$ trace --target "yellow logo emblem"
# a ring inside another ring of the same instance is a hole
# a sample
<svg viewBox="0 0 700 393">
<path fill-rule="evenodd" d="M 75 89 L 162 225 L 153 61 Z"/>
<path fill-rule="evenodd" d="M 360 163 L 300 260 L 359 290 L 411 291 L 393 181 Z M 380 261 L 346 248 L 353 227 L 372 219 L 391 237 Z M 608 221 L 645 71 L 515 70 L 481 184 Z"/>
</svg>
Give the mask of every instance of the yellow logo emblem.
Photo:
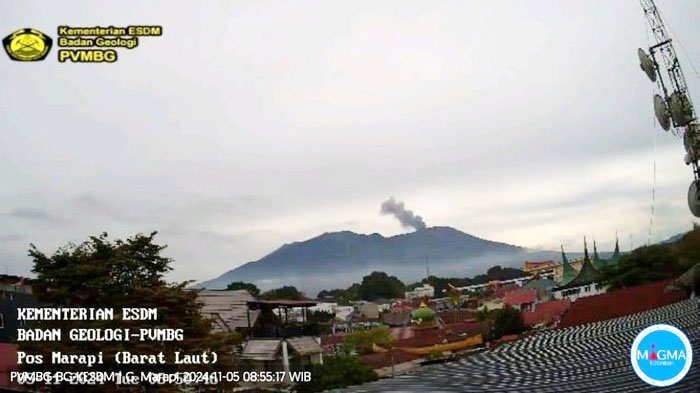
<svg viewBox="0 0 700 393">
<path fill-rule="evenodd" d="M 36 29 L 26 28 L 16 31 L 4 38 L 2 42 L 5 50 L 8 55 L 12 60 L 21 61 L 40 61 L 46 58 L 52 46 L 52 39 Z"/>
</svg>

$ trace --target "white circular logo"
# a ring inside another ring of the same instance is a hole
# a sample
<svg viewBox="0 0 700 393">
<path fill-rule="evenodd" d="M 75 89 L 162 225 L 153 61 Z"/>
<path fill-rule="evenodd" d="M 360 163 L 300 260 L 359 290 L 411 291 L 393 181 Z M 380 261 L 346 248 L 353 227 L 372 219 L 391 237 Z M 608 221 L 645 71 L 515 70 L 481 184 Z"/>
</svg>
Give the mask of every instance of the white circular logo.
<svg viewBox="0 0 700 393">
<path fill-rule="evenodd" d="M 630 358 L 633 369 L 640 379 L 653 386 L 662 387 L 673 385 L 683 379 L 691 367 L 693 354 L 690 342 L 685 334 L 676 327 L 665 324 L 657 324 L 648 327 L 638 334 L 631 347 Z"/>
</svg>

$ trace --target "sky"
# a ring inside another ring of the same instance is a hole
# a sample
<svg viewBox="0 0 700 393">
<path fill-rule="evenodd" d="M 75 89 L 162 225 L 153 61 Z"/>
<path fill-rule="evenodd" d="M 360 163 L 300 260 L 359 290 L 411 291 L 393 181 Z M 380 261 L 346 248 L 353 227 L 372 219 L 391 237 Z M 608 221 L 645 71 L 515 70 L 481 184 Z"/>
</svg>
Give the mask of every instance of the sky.
<svg viewBox="0 0 700 393">
<path fill-rule="evenodd" d="M 207 280 L 246 262 L 258 259 L 284 244 L 339 230 L 394 235 L 407 231 L 396 219 L 380 213 L 380 204 L 392 195 L 422 217 L 428 226 L 450 226 L 479 237 L 533 248 L 582 250 L 582 236 L 594 237 L 600 250 L 612 250 L 617 230 L 622 250 L 660 240 L 689 229 L 694 221 L 685 200 L 693 172 L 683 162 L 683 142 L 655 125 L 652 104 L 655 87 L 639 69 L 636 48 L 649 46 L 641 6 L 635 1 L 544 0 L 532 1 L 177 1 L 142 2 L 8 1 L 0 14 L 0 35 L 31 26 L 55 38 L 57 26 L 163 25 L 162 37 L 142 37 L 137 49 L 119 49 L 119 60 L 111 64 L 58 63 L 55 47 L 44 62 L 19 63 L 0 53 L 0 273 L 28 275 L 32 265 L 27 253 L 30 242 L 48 254 L 68 242 L 78 242 L 105 231 L 115 238 L 158 231 L 157 241 L 168 246 L 165 254 L 174 259 L 170 280 Z M 683 46 L 676 46 L 694 100 L 700 103 L 700 80 L 691 63 L 700 64 L 700 3 L 693 0 L 657 1 L 663 17 Z M 656 162 L 655 213 L 650 233 L 654 161 Z"/>
</svg>

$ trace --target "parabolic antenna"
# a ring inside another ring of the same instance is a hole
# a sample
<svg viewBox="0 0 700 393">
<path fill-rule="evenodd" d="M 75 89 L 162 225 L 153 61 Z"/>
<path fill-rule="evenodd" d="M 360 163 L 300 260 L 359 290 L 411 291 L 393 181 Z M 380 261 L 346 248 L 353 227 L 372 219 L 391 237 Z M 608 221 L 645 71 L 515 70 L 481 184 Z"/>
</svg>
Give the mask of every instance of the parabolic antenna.
<svg viewBox="0 0 700 393">
<path fill-rule="evenodd" d="M 654 97 L 654 109 L 656 116 L 657 120 L 664 130 L 670 130 L 670 114 L 667 106 L 664 100 L 660 95 L 656 94 Z"/>
<path fill-rule="evenodd" d="M 676 126 L 681 127 L 688 125 L 693 119 L 693 114 L 692 107 L 690 106 L 686 95 L 677 91 L 670 95 L 669 100 L 669 107 L 671 115 L 673 121 Z"/>
<path fill-rule="evenodd" d="M 700 195 L 698 194 L 699 186 L 699 181 L 695 179 L 691 184 L 688 191 L 688 202 L 689 208 L 694 216 L 700 217 Z"/>
<path fill-rule="evenodd" d="M 643 49 L 639 48 L 638 51 L 638 55 L 641 69 L 643 70 L 652 82 L 655 82 L 657 78 L 654 61 L 646 53 Z"/>
</svg>

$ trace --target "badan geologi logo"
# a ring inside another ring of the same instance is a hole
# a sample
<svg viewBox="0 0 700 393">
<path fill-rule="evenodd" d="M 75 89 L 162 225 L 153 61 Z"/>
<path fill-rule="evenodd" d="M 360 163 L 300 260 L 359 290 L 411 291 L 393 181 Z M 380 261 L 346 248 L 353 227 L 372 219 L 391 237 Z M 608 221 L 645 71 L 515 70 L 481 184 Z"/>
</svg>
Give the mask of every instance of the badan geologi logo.
<svg viewBox="0 0 700 393">
<path fill-rule="evenodd" d="M 39 61 L 46 58 L 52 46 L 52 39 L 43 33 L 35 29 L 27 28 L 15 31 L 3 39 L 3 46 L 10 59 L 18 61 Z"/>
<path fill-rule="evenodd" d="M 690 369 L 692 362 L 692 348 L 686 335 L 679 329 L 670 325 L 658 324 L 648 327 L 638 334 L 633 343 L 630 354 L 632 366 L 635 372 L 642 380 L 651 385 L 661 387 L 673 385 L 683 379 Z"/>
</svg>

